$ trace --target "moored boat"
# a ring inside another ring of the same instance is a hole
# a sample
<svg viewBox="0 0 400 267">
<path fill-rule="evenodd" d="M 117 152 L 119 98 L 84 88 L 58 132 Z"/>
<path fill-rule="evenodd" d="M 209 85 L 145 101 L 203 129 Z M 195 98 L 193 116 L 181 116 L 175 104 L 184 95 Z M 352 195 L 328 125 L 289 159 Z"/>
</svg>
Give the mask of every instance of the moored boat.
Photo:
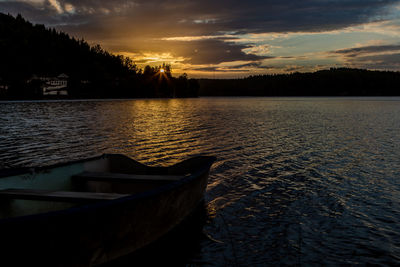
<svg viewBox="0 0 400 267">
<path fill-rule="evenodd" d="M 204 156 L 195 157 L 169 167 L 152 167 L 146 166 L 123 155 L 115 154 L 107 154 L 102 156 L 78 161 L 37 168 L 0 171 L 0 261 L 6 261 L 12 265 L 24 263 L 58 266 L 88 266 L 101 264 L 130 253 L 149 244 L 164 235 L 180 223 L 196 208 L 203 198 L 210 168 L 216 158 Z"/>
</svg>

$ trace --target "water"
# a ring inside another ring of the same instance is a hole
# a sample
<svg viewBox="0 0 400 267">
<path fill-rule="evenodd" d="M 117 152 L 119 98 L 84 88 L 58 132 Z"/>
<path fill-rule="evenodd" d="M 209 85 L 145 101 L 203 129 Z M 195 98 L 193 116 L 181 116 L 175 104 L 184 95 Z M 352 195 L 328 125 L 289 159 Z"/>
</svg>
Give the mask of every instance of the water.
<svg viewBox="0 0 400 267">
<path fill-rule="evenodd" d="M 105 153 L 123 153 L 141 162 L 152 165 L 168 165 L 194 155 L 209 154 L 219 157 L 212 169 L 206 197 L 208 218 L 203 228 L 204 237 L 193 239 L 194 249 L 182 256 L 182 263 L 204 266 L 309 265 L 365 264 L 398 265 L 400 261 L 400 98 L 202 98 L 194 99 L 107 101 L 0 102 L 0 168 L 44 165 L 87 157 Z"/>
</svg>

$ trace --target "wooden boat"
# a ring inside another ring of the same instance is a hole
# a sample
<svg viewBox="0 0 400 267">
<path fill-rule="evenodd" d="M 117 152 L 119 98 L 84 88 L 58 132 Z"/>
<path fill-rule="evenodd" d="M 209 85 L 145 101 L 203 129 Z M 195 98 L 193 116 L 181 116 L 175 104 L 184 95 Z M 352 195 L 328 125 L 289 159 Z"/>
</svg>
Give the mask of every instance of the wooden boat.
<svg viewBox="0 0 400 267">
<path fill-rule="evenodd" d="M 169 167 L 148 167 L 123 155 L 115 154 L 107 154 L 102 156 L 68 163 L 30 169 L 0 171 L 0 265 L 6 261 L 16 266 L 24 263 L 57 266 L 90 266 L 104 263 L 130 253 L 151 243 L 170 231 L 194 210 L 203 198 L 210 168 L 216 158 L 204 156 L 195 157 Z"/>
</svg>

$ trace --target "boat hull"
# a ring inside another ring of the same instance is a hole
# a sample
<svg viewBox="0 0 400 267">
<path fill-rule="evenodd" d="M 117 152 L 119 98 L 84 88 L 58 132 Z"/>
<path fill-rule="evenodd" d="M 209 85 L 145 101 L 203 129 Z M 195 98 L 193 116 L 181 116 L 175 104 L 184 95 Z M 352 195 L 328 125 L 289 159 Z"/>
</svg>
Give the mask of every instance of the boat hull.
<svg viewBox="0 0 400 267">
<path fill-rule="evenodd" d="M 25 262 L 56 266 L 90 266 L 104 263 L 130 253 L 149 244 L 167 233 L 185 219 L 199 204 L 203 199 L 207 184 L 209 169 L 214 160 L 211 156 L 208 160 L 203 159 L 204 165 L 189 176 L 151 191 L 133 195 L 114 200 L 76 207 L 64 210 L 15 218 L 0 220 L 0 230 L 1 242 L 0 249 L 3 258 L 18 265 Z"/>
</svg>

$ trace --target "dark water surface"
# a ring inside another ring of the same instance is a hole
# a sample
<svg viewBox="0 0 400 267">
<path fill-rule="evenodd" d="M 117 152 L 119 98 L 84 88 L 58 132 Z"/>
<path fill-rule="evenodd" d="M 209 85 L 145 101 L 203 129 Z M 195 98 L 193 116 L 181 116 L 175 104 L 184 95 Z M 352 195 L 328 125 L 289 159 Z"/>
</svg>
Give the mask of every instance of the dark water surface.
<svg viewBox="0 0 400 267">
<path fill-rule="evenodd" d="M 106 153 L 124 153 L 141 162 L 152 165 L 169 165 L 193 155 L 208 154 L 217 156 L 218 160 L 212 169 L 206 197 L 208 217 L 203 229 L 203 238 L 193 238 L 193 251 L 182 256 L 183 264 L 223 266 L 346 264 L 400 264 L 400 98 L 202 98 L 192 99 L 107 101 L 13 102 L 0 102 L 0 168 L 51 164 Z"/>
</svg>

